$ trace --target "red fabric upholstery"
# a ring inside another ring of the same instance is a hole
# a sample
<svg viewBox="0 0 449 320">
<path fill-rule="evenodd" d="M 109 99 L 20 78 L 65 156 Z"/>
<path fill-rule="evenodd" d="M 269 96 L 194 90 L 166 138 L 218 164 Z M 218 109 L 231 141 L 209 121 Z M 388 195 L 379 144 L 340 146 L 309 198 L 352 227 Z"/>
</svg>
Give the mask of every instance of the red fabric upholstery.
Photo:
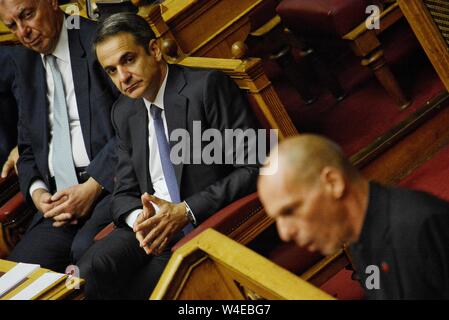
<svg viewBox="0 0 449 320">
<path fill-rule="evenodd" d="M 0 208 L 0 223 L 4 223 L 12 220 L 16 214 L 22 213 L 26 206 L 26 203 L 22 193 L 19 192 L 2 206 Z"/>
<path fill-rule="evenodd" d="M 177 243 L 172 249 L 172 252 L 181 246 L 203 231 L 208 228 L 212 228 L 226 235 L 234 230 L 255 213 L 263 209 L 259 199 L 257 193 L 252 194 L 247 196 L 236 201 L 214 214 L 202 223 L 186 236 Z"/>
<path fill-rule="evenodd" d="M 299 34 L 306 35 L 311 35 L 323 34 L 337 36 L 341 37 L 353 29 L 365 20 L 368 16 L 365 12 L 367 6 L 379 2 L 375 0 L 284 0 L 277 6 L 276 10 L 287 27 Z"/>
<path fill-rule="evenodd" d="M 96 241 L 100 240 L 104 238 L 116 228 L 116 226 L 112 222 L 109 224 L 96 235 L 94 239 Z"/>
<path fill-rule="evenodd" d="M 0 178 L 0 207 L 4 204 L 19 191 L 19 187 L 18 180 L 16 175 L 13 171 L 5 178 Z"/>
</svg>

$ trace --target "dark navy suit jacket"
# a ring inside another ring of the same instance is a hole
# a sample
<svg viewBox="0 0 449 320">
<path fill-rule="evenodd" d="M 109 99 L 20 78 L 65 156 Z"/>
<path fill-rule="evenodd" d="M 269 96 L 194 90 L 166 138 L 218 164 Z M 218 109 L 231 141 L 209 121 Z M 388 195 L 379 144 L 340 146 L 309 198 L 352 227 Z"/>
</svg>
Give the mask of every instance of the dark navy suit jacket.
<svg viewBox="0 0 449 320">
<path fill-rule="evenodd" d="M 115 133 L 111 123 L 110 111 L 113 103 L 118 97 L 118 93 L 98 62 L 92 49 L 92 41 L 97 28 L 95 23 L 81 18 L 80 29 L 68 29 L 68 39 L 75 92 L 85 146 L 91 162 L 86 171 L 110 193 L 113 189 L 114 171 L 116 159 L 115 151 L 116 147 Z M 20 157 L 18 163 L 19 180 L 22 192 L 30 202 L 29 189 L 34 180 L 41 179 L 50 186 L 50 176 L 48 166 L 48 154 L 49 132 L 47 92 L 45 71 L 40 54 L 22 47 L 17 49 L 14 56 L 17 63 L 24 91 L 19 112 L 19 151 Z"/>
<path fill-rule="evenodd" d="M 10 152 L 17 144 L 17 140 L 18 100 L 20 95 L 16 83 L 16 70 L 14 62 L 10 54 L 12 48 L 4 46 L 0 46 L 0 64 L 1 68 L 0 77 L 0 167 L 5 162 Z"/>
<path fill-rule="evenodd" d="M 216 129 L 223 133 L 227 129 L 240 129 L 245 130 L 257 127 L 241 91 L 229 77 L 218 71 L 193 69 L 174 65 L 170 65 L 164 97 L 164 107 L 169 135 L 176 129 L 185 129 L 194 140 L 194 122 L 200 120 L 203 131 L 209 128 Z M 118 138 L 117 148 L 118 160 L 116 173 L 117 179 L 112 204 L 113 220 L 119 225 L 123 224 L 127 214 L 142 206 L 140 197 L 144 192 L 155 193 L 149 170 L 148 116 L 143 99 L 131 99 L 122 95 L 113 106 L 112 117 Z M 236 200 L 256 190 L 256 182 L 259 170 L 258 164 L 194 164 L 192 157 L 197 157 L 191 151 L 188 164 L 175 164 L 174 168 L 182 200 L 186 201 L 193 212 L 198 223 L 200 223 L 222 208 Z M 178 142 L 170 141 L 172 148 Z M 203 148 L 208 142 L 201 142 Z"/>
</svg>

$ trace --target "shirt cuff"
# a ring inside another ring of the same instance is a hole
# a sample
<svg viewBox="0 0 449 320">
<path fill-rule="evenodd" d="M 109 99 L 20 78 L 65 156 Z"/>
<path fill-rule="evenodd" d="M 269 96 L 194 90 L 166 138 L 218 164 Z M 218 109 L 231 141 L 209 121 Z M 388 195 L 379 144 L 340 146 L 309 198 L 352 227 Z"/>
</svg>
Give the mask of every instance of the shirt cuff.
<svg viewBox="0 0 449 320">
<path fill-rule="evenodd" d="M 137 209 L 133 211 L 126 217 L 125 221 L 128 226 L 132 229 L 133 229 L 134 224 L 137 218 L 143 210 L 141 209 Z"/>
<path fill-rule="evenodd" d="M 46 185 L 42 180 L 38 179 L 39 180 L 35 180 L 31 185 L 29 191 L 31 198 L 32 196 L 34 191 L 36 191 L 38 189 L 44 189 L 48 192 L 49 192 L 49 188 Z"/>
</svg>

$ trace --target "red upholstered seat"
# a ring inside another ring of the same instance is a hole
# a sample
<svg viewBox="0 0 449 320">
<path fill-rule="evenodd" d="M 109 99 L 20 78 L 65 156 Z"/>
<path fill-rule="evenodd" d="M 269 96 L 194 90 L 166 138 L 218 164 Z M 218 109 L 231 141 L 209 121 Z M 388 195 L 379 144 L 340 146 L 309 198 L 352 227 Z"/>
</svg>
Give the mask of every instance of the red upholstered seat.
<svg viewBox="0 0 449 320">
<path fill-rule="evenodd" d="M 293 33 L 310 46 L 325 60 L 329 60 L 341 50 L 338 46 L 342 40 L 350 45 L 354 53 L 361 58 L 361 64 L 370 68 L 386 91 L 395 101 L 399 108 L 403 109 L 410 105 L 410 100 L 404 92 L 386 63 L 379 36 L 401 19 L 402 13 L 397 3 L 386 0 L 282 0 L 276 9 L 283 22 Z M 366 12 L 369 5 L 377 5 L 379 9 L 379 30 L 374 30 L 365 24 L 366 19 L 374 12 L 370 11 Z"/>
<path fill-rule="evenodd" d="M 11 198 L 3 204 L 0 208 L 0 258 L 3 259 L 7 257 L 16 244 L 21 238 L 28 226 L 34 213 L 34 209 L 28 206 L 25 201 L 22 193 L 18 192 Z"/>
<path fill-rule="evenodd" d="M 25 209 L 26 207 L 27 206 L 22 193 L 18 192 L 9 200 L 2 206 L 0 208 L 0 223 L 3 223 L 11 221 L 15 219 L 17 215 L 21 214 Z"/>
<path fill-rule="evenodd" d="M 350 31 L 362 22 L 368 16 L 365 12 L 367 6 L 381 1 L 365 0 L 283 0 L 277 7 L 277 12 L 288 27 L 300 34 L 322 34 L 333 35 L 341 37 Z"/>
<path fill-rule="evenodd" d="M 212 228 L 226 235 L 228 235 L 236 229 L 251 217 L 262 210 L 262 206 L 258 197 L 257 193 L 253 193 L 236 201 L 214 214 L 202 223 L 186 236 L 177 243 L 172 249 L 172 252 L 200 233 L 208 228 Z"/>
<path fill-rule="evenodd" d="M 17 193 L 19 192 L 19 186 L 17 177 L 15 173 L 16 172 L 12 172 L 5 178 L 0 178 L 0 206 L 4 204 L 12 197 Z"/>
</svg>

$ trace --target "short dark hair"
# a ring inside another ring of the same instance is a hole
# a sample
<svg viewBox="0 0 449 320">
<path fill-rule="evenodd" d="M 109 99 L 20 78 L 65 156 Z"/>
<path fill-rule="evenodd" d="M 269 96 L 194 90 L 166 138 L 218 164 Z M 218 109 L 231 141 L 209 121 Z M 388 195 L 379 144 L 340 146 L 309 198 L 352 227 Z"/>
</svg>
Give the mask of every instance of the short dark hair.
<svg viewBox="0 0 449 320">
<path fill-rule="evenodd" d="M 148 45 L 151 40 L 157 38 L 147 22 L 144 18 L 136 14 L 128 12 L 120 12 L 122 13 L 117 13 L 110 16 L 100 23 L 95 37 L 93 43 L 93 49 L 96 53 L 96 46 L 107 39 L 120 33 L 129 33 L 133 36 L 137 44 L 143 47 L 149 55 L 149 50 Z"/>
</svg>

